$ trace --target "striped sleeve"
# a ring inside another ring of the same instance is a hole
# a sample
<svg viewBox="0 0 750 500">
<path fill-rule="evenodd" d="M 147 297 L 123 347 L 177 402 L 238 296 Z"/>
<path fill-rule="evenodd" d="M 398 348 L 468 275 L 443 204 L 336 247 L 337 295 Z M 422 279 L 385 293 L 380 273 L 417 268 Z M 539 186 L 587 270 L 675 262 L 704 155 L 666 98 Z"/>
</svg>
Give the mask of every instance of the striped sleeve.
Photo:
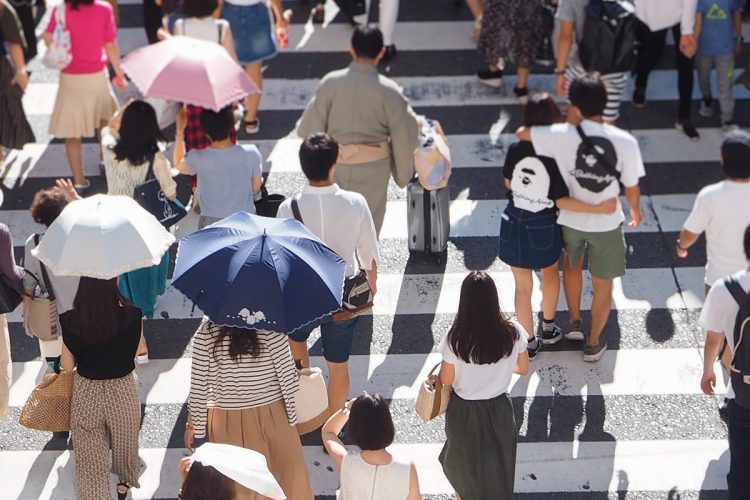
<svg viewBox="0 0 750 500">
<path fill-rule="evenodd" d="M 193 421 L 195 436 L 201 438 L 205 436 L 206 430 L 207 415 L 208 375 L 210 359 L 209 352 L 209 337 L 206 320 L 199 327 L 194 336 L 192 346 L 192 353 L 191 376 L 188 403 L 188 409 Z"/>
<path fill-rule="evenodd" d="M 296 425 L 297 419 L 294 395 L 299 389 L 299 374 L 294 363 L 286 336 L 273 333 L 268 333 L 268 346 L 280 386 L 290 426 Z"/>
</svg>

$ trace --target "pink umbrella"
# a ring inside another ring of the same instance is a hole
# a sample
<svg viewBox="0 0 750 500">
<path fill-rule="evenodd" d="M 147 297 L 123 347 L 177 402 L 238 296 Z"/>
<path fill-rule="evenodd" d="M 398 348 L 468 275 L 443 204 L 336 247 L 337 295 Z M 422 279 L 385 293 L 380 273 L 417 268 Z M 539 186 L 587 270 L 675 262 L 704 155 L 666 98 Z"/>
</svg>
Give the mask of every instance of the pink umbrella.
<svg viewBox="0 0 750 500">
<path fill-rule="evenodd" d="M 210 109 L 217 111 L 249 95 L 259 94 L 260 90 L 220 44 L 182 36 L 173 36 L 163 41 L 137 49 L 124 58 L 121 67 L 145 97 L 157 97 Z"/>
</svg>

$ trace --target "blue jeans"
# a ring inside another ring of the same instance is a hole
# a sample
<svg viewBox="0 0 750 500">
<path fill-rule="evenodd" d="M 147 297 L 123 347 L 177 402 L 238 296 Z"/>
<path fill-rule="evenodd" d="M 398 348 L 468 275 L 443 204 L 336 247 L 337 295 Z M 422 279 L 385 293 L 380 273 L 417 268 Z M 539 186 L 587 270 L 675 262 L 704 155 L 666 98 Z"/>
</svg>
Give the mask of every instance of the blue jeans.
<svg viewBox="0 0 750 500">
<path fill-rule="evenodd" d="M 289 335 L 290 340 L 301 342 L 306 342 L 313 330 L 319 326 L 321 327 L 321 339 L 323 350 L 323 354 L 326 361 L 333 363 L 342 363 L 347 362 L 351 353 L 355 328 L 359 317 L 355 317 L 344 321 L 334 322 L 329 315 L 318 321 L 313 322 L 296 330 Z"/>
<path fill-rule="evenodd" d="M 733 400 L 728 400 L 727 409 L 728 436 L 730 456 L 730 467 L 727 479 L 730 500 L 746 500 L 750 498 L 750 462 L 750 408 L 742 407 Z"/>
</svg>

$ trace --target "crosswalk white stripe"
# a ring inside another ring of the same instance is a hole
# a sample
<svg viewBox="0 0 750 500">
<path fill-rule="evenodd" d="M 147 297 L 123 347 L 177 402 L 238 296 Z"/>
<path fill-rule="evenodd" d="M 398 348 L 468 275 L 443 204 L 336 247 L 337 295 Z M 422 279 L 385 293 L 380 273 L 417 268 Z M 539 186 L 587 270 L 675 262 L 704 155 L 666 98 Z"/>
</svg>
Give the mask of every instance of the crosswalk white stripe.
<svg viewBox="0 0 750 500">
<path fill-rule="evenodd" d="M 657 129 L 651 130 L 639 129 L 631 131 L 638 140 L 645 163 L 675 163 L 718 162 L 720 147 L 723 138 L 720 130 L 715 128 L 700 128 L 701 140 L 697 142 L 690 141 L 680 132 L 675 129 Z M 11 151 L 5 164 L 0 170 L 0 176 L 7 189 L 26 179 L 48 177 L 54 178 L 70 176 L 70 171 L 67 162 L 59 160 L 64 157 L 64 145 L 57 143 L 43 144 L 29 144 L 19 151 Z M 451 149 L 453 169 L 470 168 L 501 168 L 504 162 L 507 147 L 517 140 L 514 133 L 504 133 L 499 135 L 489 134 L 448 134 L 448 142 Z M 301 173 L 298 154 L 301 138 L 292 135 L 278 140 L 240 141 L 244 144 L 256 144 L 265 160 L 264 170 L 276 173 Z M 97 144 L 87 143 L 83 145 L 85 175 L 98 175 L 99 148 Z M 452 125 L 444 123 L 444 127 L 450 131 Z M 171 148 L 166 153 L 171 161 Z"/>
<path fill-rule="evenodd" d="M 404 92 L 414 107 L 484 105 L 491 106 L 519 104 L 512 93 L 482 85 L 475 76 L 433 76 L 431 77 L 399 77 L 394 79 L 404 87 Z M 319 79 L 265 79 L 264 84 L 261 110 L 302 110 L 313 96 Z M 51 115 L 58 86 L 56 82 L 40 83 L 36 82 L 27 89 L 23 99 L 24 109 L 28 115 Z M 671 100 L 677 98 L 676 83 L 676 70 L 654 70 L 650 76 L 647 98 L 652 101 Z M 530 89 L 549 92 L 554 95 L 555 76 L 550 74 L 536 74 L 531 76 L 528 85 Z M 750 91 L 738 85 L 733 91 L 737 100 L 750 98 Z M 511 88 L 515 83 L 515 76 L 508 76 L 506 80 L 507 88 Z M 701 97 L 697 88 L 693 91 L 695 100 Z M 623 99 L 629 99 L 630 92 L 626 92 Z M 716 88 L 713 94 L 718 95 Z M 628 85 L 632 87 L 632 80 Z"/>
<path fill-rule="evenodd" d="M 624 277 L 615 279 L 613 295 L 614 307 L 619 310 L 634 310 L 643 311 L 658 308 L 697 308 L 702 306 L 704 268 L 689 267 L 674 269 L 679 285 L 678 289 L 671 268 L 630 269 Z M 440 274 L 378 274 L 378 292 L 372 314 L 379 315 L 427 314 L 454 314 L 457 310 L 461 284 L 467 273 L 450 273 Z M 156 307 L 155 318 L 162 318 L 162 313 L 166 313 L 170 319 L 201 318 L 202 314 L 199 308 L 193 309 L 192 303 L 173 287 L 169 286 L 165 294 L 159 297 Z M 497 285 L 502 311 L 514 312 L 514 282 L 512 272 L 490 272 Z M 590 309 L 592 291 L 588 277 L 584 285 L 582 305 L 584 310 Z M 533 309 L 539 311 L 541 296 L 538 279 L 535 275 L 535 289 L 532 295 Z M 9 322 L 21 322 L 21 313 L 19 308 L 7 315 Z M 568 310 L 563 293 L 561 295 L 557 311 Z"/>
<path fill-rule="evenodd" d="M 450 207 L 451 237 L 494 237 L 498 235 L 501 215 L 507 204 L 507 200 L 472 200 L 458 199 L 452 201 Z M 696 195 L 690 194 L 642 196 L 641 204 L 644 214 L 644 222 L 637 228 L 626 227 L 626 233 L 655 233 L 659 231 L 679 231 L 693 204 Z M 408 239 L 407 214 L 407 202 L 403 200 L 387 201 L 385 222 L 380 237 L 384 239 Z M 21 246 L 29 234 L 43 231 L 42 227 L 32 220 L 29 210 L 7 210 L 0 212 L 0 219 L 10 227 L 14 243 Z M 190 219 L 182 222 L 183 227 L 189 227 L 188 231 L 183 230 L 178 234 L 187 234 L 197 228 L 197 217 L 192 214 Z M 621 198 L 623 206 L 627 206 L 624 198 Z"/>
<path fill-rule="evenodd" d="M 691 348 L 672 349 L 625 349 L 608 351 L 597 365 L 582 364 L 580 351 L 544 352 L 532 362 L 530 374 L 524 378 L 515 375 L 509 391 L 512 396 L 532 397 L 553 396 L 597 396 L 701 394 L 699 385 L 703 364 L 699 351 Z M 378 393 L 389 399 L 407 399 L 416 400 L 421 382 L 426 379 L 428 372 L 442 359 L 438 353 L 385 355 L 377 354 L 350 356 L 349 363 L 353 395 L 365 390 L 371 393 Z M 141 401 L 146 404 L 182 404 L 188 398 L 191 358 L 175 359 L 152 359 L 149 364 L 137 366 Z M 13 364 L 13 384 L 10 391 L 10 405 L 21 407 L 39 380 L 43 364 L 40 360 Z M 311 366 L 318 366 L 327 371 L 323 357 L 311 357 Z M 725 393 L 726 387 L 720 379 L 716 388 L 717 393 Z"/>
<path fill-rule="evenodd" d="M 717 490 L 726 488 L 725 473 L 729 463 L 725 440 L 656 440 L 652 441 L 525 443 L 518 444 L 515 487 L 517 493 L 616 491 L 625 487 L 630 491 L 667 491 L 674 488 L 678 491 Z M 0 454 L 0 468 L 7 478 L 19 478 L 15 481 L 6 481 L 3 492 L 11 498 L 75 498 L 74 466 L 71 451 L 11 451 Z M 141 488 L 132 490 L 132 498 L 174 498 L 182 480 L 178 469 L 180 458 L 187 455 L 186 449 L 155 449 L 142 449 L 138 452 L 147 466 L 140 479 Z M 437 458 L 443 443 L 424 444 L 395 444 L 388 449 L 393 453 L 414 461 L 418 472 L 422 495 L 452 494 L 453 490 L 444 475 Z M 333 495 L 338 485 L 338 474 L 329 456 L 324 455 L 320 446 L 304 446 L 314 492 L 319 495 Z M 573 455 L 574 443 L 578 454 Z M 666 472 L 663 464 L 670 464 Z M 28 478 L 26 488 L 23 478 Z"/>
</svg>

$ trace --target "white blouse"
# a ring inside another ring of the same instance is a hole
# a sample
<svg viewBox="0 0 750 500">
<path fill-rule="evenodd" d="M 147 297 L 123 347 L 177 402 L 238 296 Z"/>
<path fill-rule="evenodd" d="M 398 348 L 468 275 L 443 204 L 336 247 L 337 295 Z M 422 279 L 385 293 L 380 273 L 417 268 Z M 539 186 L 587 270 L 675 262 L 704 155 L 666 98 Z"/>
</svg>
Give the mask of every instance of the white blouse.
<svg viewBox="0 0 750 500">
<path fill-rule="evenodd" d="M 104 127 L 101 133 L 101 140 L 108 190 L 107 195 L 119 195 L 132 197 L 136 186 L 144 182 L 147 176 L 149 165 L 148 161 L 139 165 L 131 165 L 127 160 L 121 161 L 117 160 L 113 149 L 119 139 L 119 133 L 108 127 Z M 161 152 L 157 152 L 154 159 L 153 169 L 155 177 L 167 197 L 173 197 L 176 193 L 176 183 L 172 177 L 170 163 Z"/>
<path fill-rule="evenodd" d="M 381 499 L 398 500 L 404 500 L 408 497 L 410 481 L 411 463 L 394 456 L 392 462 L 386 465 L 371 465 L 363 460 L 360 452 L 350 451 L 343 460 L 341 472 L 341 485 L 337 496 L 338 500 L 377 500 Z"/>
</svg>

